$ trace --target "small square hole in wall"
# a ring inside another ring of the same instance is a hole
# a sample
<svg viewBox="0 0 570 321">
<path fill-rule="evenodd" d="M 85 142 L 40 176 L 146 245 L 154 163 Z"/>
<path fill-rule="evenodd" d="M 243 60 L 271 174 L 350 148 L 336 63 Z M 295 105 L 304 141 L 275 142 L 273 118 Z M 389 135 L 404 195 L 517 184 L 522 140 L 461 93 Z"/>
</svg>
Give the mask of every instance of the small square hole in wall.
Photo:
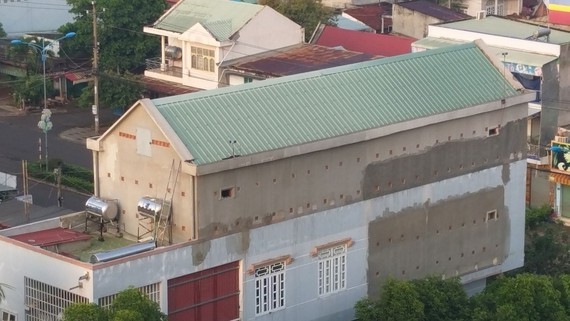
<svg viewBox="0 0 570 321">
<path fill-rule="evenodd" d="M 293 213 L 293 208 L 290 208 L 289 211 L 289 213 Z"/>
<path fill-rule="evenodd" d="M 273 180 L 273 183 L 276 183 L 277 181 L 277 179 L 275 177 Z"/>
<path fill-rule="evenodd" d="M 378 185 L 377 184 L 375 188 L 376 192 L 380 191 L 380 186 Z"/>
<path fill-rule="evenodd" d="M 217 196 L 219 194 L 217 193 L 219 192 L 215 191 L 213 192 L 214 196 Z"/>
<path fill-rule="evenodd" d="M 296 176 L 293 172 L 291 175 L 292 178 L 295 178 Z"/>
<path fill-rule="evenodd" d="M 137 180 L 135 180 L 135 184 L 138 185 L 139 181 Z"/>
<path fill-rule="evenodd" d="M 406 151 L 406 147 L 403 147 L 402 150 L 405 151 Z"/>
<path fill-rule="evenodd" d="M 464 134 L 462 133 L 460 133 L 460 138 L 463 138 Z"/>
<path fill-rule="evenodd" d="M 327 202 L 328 202 L 326 198 L 324 199 L 323 200 L 323 204 L 327 204 Z"/>
<path fill-rule="evenodd" d="M 389 155 L 392 155 L 393 154 L 393 150 L 389 150 Z"/>
<path fill-rule="evenodd" d="M 344 197 L 344 194 L 340 194 L 339 197 L 341 199 L 345 198 Z"/>
<path fill-rule="evenodd" d="M 111 177 L 111 174 L 109 173 L 107 173 L 107 177 Z"/>
<path fill-rule="evenodd" d="M 149 183 L 149 188 L 153 188 L 153 184 L 151 183 Z"/>
<path fill-rule="evenodd" d="M 476 130 L 473 130 L 472 133 L 472 135 L 475 135 L 476 134 Z"/>
<path fill-rule="evenodd" d="M 420 148 L 420 144 L 416 144 L 416 148 Z"/>
<path fill-rule="evenodd" d="M 360 157 L 359 157 L 356 159 L 357 163 L 360 163 Z"/>
<path fill-rule="evenodd" d="M 339 166 L 343 166 L 343 162 L 341 160 L 339 163 Z"/>
<path fill-rule="evenodd" d="M 181 193 L 182 198 L 183 197 L 185 196 L 185 192 L 183 190 Z"/>
<path fill-rule="evenodd" d="M 311 173 L 311 171 L 309 170 L 307 170 L 307 175 L 310 175 Z"/>
<path fill-rule="evenodd" d="M 452 140 L 451 139 L 451 136 L 448 136 L 448 141 Z"/>
<path fill-rule="evenodd" d="M 497 210 L 491 210 L 493 211 L 488 211 L 486 214 L 486 220 L 488 221 L 492 220 L 496 220 L 498 219 Z"/>
<path fill-rule="evenodd" d="M 435 142 L 437 145 L 439 142 L 439 140 L 437 138 Z"/>
<path fill-rule="evenodd" d="M 167 192 L 170 193 L 172 191 L 171 188 L 167 188 Z"/>
<path fill-rule="evenodd" d="M 259 184 L 261 183 L 257 182 L 255 183 L 256 187 L 259 187 L 261 185 Z"/>
<path fill-rule="evenodd" d="M 122 212 L 122 214 L 126 214 L 126 210 L 123 209 Z"/>
<path fill-rule="evenodd" d="M 223 199 L 227 198 L 231 198 L 235 197 L 235 188 L 233 187 L 229 187 L 231 188 L 226 188 L 221 190 L 220 193 L 220 197 Z"/>
<path fill-rule="evenodd" d="M 488 131 L 488 136 L 494 136 L 498 135 L 499 131 L 499 128 L 497 127 L 493 128 L 490 128 Z"/>
<path fill-rule="evenodd" d="M 329 168 L 329 166 L 327 165 L 325 165 L 325 170 L 328 170 Z"/>
<path fill-rule="evenodd" d="M 306 208 L 310 208 L 310 203 L 306 203 Z"/>
<path fill-rule="evenodd" d="M 356 191 L 357 195 L 359 195 L 361 191 L 359 190 Z"/>
<path fill-rule="evenodd" d="M 120 179 L 122 180 L 120 181 L 122 181 L 126 180 L 125 179 L 122 175 Z"/>
<path fill-rule="evenodd" d="M 376 153 L 375 156 L 375 158 L 379 158 L 379 153 Z"/>
</svg>

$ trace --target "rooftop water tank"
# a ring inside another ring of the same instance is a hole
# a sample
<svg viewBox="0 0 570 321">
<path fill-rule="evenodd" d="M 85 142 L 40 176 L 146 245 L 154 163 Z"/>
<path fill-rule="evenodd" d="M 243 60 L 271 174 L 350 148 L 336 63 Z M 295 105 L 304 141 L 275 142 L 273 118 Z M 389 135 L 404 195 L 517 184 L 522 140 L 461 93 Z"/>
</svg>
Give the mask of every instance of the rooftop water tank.
<svg viewBox="0 0 570 321">
<path fill-rule="evenodd" d="M 155 241 L 149 241 L 149 242 L 133 244 L 128 246 L 107 251 L 98 253 L 91 255 L 90 259 L 90 263 L 94 263 L 105 262 L 135 254 L 140 253 L 151 250 L 157 247 Z"/>
<path fill-rule="evenodd" d="M 172 46 L 166 46 L 165 49 L 165 56 L 170 59 L 177 60 L 181 59 L 182 57 L 182 51 L 180 47 Z"/>
<path fill-rule="evenodd" d="M 155 218 L 157 218 L 160 216 L 162 208 L 162 200 L 154 198 L 148 197 L 142 197 L 138 202 L 137 208 L 139 213 L 140 214 L 144 216 Z"/>
<path fill-rule="evenodd" d="M 119 214 L 117 202 L 113 201 L 105 200 L 99 198 L 95 196 L 91 196 L 86 202 L 85 209 L 88 214 L 94 215 L 102 217 L 105 221 L 109 221 L 116 220 Z"/>
</svg>

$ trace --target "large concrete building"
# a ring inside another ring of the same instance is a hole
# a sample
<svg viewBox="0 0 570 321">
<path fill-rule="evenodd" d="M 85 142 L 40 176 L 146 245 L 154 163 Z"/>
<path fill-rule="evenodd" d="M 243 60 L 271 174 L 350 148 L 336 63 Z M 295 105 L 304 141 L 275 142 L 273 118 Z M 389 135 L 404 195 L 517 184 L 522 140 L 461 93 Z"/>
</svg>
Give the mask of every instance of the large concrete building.
<svg viewBox="0 0 570 321">
<path fill-rule="evenodd" d="M 134 285 L 158 303 L 171 320 L 351 320 L 355 302 L 364 296 L 377 294 L 382 281 L 389 277 L 414 278 L 428 275 L 459 276 L 470 292 L 484 287 L 486 278 L 522 266 L 524 251 L 524 195 L 525 191 L 527 102 L 534 98 L 510 77 L 505 77 L 501 64 L 490 57 L 482 43 L 472 43 L 196 93 L 137 102 L 118 122 L 100 137 L 89 139 L 86 146 L 93 151 L 97 198 L 117 212 L 95 218 L 105 223 L 101 232 L 105 241 L 90 240 L 73 228 L 92 229 L 85 212 L 0 232 L 0 282 L 12 285 L 0 307 L 19 320 L 54 320 L 70 302 L 96 302 L 107 307 L 117 292 Z M 102 253 L 102 246 L 132 243 Z"/>
<path fill-rule="evenodd" d="M 70 8 L 69 4 L 64 0 L 49 0 L 40 2 L 36 2 L 28 0 L 7 0 L 5 1 L 0 1 L 0 21 L 8 37 L 16 37 L 21 36 L 27 33 L 43 33 L 56 32 L 58 28 L 67 23 L 73 21 L 73 15 L 69 12 Z"/>
</svg>

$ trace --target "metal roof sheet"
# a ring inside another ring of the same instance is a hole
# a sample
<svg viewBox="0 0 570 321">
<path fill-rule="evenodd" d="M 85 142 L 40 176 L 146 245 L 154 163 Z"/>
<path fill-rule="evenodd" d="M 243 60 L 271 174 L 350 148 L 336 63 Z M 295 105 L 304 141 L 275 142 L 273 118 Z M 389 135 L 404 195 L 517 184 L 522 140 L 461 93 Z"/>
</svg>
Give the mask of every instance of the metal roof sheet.
<svg viewBox="0 0 570 321">
<path fill-rule="evenodd" d="M 198 165 L 216 162 L 232 156 L 234 148 L 237 154 L 244 156 L 330 138 L 460 109 L 498 100 L 516 93 L 516 89 L 507 81 L 476 44 L 471 43 L 462 45 L 370 61 L 226 88 L 151 100 L 158 110 L 194 157 L 194 163 Z M 229 140 L 237 140 L 235 146 L 229 145 Z"/>
<path fill-rule="evenodd" d="M 280 77 L 344 65 L 381 58 L 381 57 L 368 54 L 336 49 L 327 47 L 309 44 L 301 44 L 293 47 L 267 52 L 258 56 L 256 55 L 244 60 L 240 60 L 234 64 L 229 64 L 230 69 L 253 73 L 273 77 Z"/>
<path fill-rule="evenodd" d="M 547 63 L 557 59 L 557 57 L 553 56 L 506 48 L 491 46 L 487 47 L 489 55 L 496 57 L 498 60 L 513 63 L 541 67 Z M 440 38 L 428 37 L 414 42 L 413 46 L 429 49 L 435 49 L 459 44 L 462 43 L 458 41 Z M 504 58 L 503 53 L 508 53 Z"/>
<path fill-rule="evenodd" d="M 159 29 L 182 33 L 186 31 L 196 24 L 200 23 L 219 41 L 227 40 L 232 35 L 239 30 L 264 7 L 260 5 L 234 1 L 222 0 L 182 0 L 153 24 L 153 27 Z"/>
<path fill-rule="evenodd" d="M 489 16 L 483 19 L 474 19 L 438 24 L 438 27 L 482 33 L 487 34 L 507 37 L 521 39 L 526 39 L 530 37 L 538 30 L 539 26 L 537 25 L 494 16 Z M 549 37 L 549 43 L 560 44 L 570 42 L 570 32 L 553 29 L 552 28 Z"/>
</svg>

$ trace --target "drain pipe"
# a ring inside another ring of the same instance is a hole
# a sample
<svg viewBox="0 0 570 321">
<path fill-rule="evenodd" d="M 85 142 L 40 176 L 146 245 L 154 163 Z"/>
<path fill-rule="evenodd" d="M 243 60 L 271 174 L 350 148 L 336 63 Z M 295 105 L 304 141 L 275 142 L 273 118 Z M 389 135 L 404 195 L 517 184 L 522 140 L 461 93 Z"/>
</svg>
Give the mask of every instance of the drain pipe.
<svg viewBox="0 0 570 321">
<path fill-rule="evenodd" d="M 99 186 L 99 152 L 94 150 L 92 152 L 93 161 L 93 165 L 94 185 L 94 195 L 98 198 L 100 193 Z"/>
</svg>

